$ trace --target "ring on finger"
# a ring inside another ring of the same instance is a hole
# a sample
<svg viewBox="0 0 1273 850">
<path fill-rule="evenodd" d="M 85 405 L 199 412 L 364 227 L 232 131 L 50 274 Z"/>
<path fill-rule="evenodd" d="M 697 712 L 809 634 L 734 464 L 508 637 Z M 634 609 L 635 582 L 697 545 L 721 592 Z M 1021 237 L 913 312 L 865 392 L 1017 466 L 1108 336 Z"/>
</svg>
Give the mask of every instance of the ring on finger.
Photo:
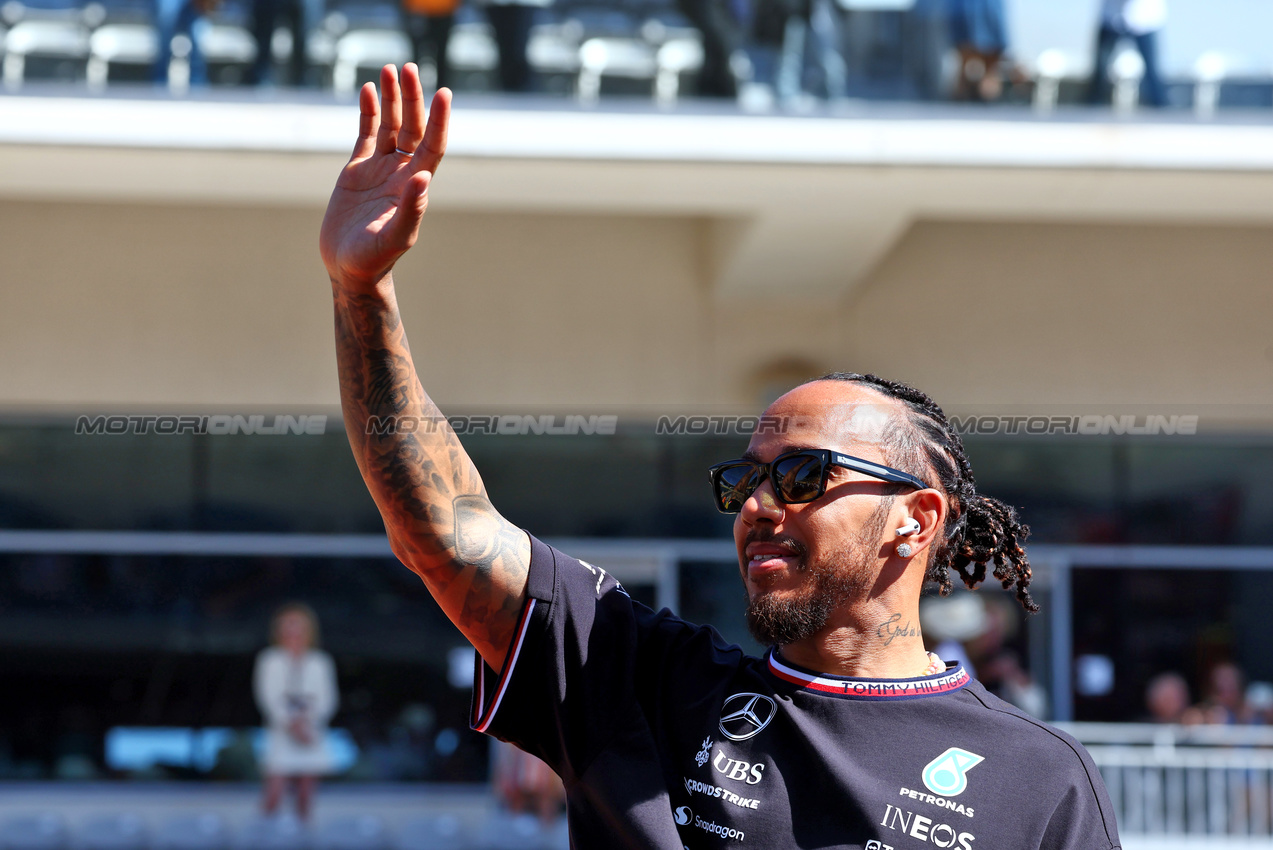
<svg viewBox="0 0 1273 850">
<path fill-rule="evenodd" d="M 396 146 L 395 150 L 397 153 L 407 157 L 414 157 L 414 151 L 403 150 L 402 148 Z"/>
</svg>

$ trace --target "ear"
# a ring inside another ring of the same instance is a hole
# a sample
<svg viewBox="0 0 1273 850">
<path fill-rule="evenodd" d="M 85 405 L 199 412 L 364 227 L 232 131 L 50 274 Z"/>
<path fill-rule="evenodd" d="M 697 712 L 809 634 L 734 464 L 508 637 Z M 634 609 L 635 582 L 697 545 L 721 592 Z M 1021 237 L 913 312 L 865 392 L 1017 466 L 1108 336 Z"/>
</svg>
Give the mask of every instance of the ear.
<svg viewBox="0 0 1273 850">
<path fill-rule="evenodd" d="M 904 537 L 899 536 L 896 542 L 907 542 L 911 546 L 915 556 L 925 552 L 934 541 L 941 542 L 949 507 L 945 496 L 938 490 L 929 488 L 911 493 L 897 500 L 895 504 L 902 509 L 894 513 L 898 521 L 889 531 L 893 534 L 910 519 L 919 524 L 919 530 Z"/>
</svg>

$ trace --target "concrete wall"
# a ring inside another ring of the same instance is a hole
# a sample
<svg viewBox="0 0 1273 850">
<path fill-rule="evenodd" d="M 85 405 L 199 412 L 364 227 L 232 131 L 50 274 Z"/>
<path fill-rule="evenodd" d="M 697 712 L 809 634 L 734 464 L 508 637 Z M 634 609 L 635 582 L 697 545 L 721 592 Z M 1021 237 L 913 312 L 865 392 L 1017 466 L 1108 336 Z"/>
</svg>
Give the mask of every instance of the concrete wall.
<svg viewBox="0 0 1273 850">
<path fill-rule="evenodd" d="M 423 239 L 398 269 L 400 296 L 421 375 L 440 402 L 456 406 L 616 407 L 641 412 L 755 403 L 765 393 L 818 368 L 870 369 L 917 383 L 954 408 L 984 409 L 1013 404 L 1192 404 L 1248 406 L 1229 414 L 1265 421 L 1273 372 L 1273 294 L 1266 271 L 1273 266 L 1273 232 L 1263 227 L 938 221 L 915 223 L 855 289 L 831 299 L 788 292 L 776 278 L 769 293 L 742 299 L 714 298 L 706 260 L 711 227 L 701 217 L 443 212 L 430 213 Z M 252 406 L 330 407 L 337 403 L 328 284 L 315 250 L 319 208 L 5 201 L 0 203 L 3 306 L 0 315 L 0 404 L 11 411 Z"/>
<path fill-rule="evenodd" d="M 400 299 L 425 385 L 449 409 L 521 407 L 566 412 L 612 409 L 639 415 L 745 408 L 819 369 L 873 370 L 921 385 L 953 412 L 1041 406 L 1166 406 L 1250 426 L 1273 429 L 1273 341 L 1265 328 L 1273 306 L 1267 271 L 1273 258 L 1273 125 L 1116 122 L 945 116 L 843 119 L 478 109 L 457 112 L 454 148 L 437 180 L 421 244 L 399 264 Z M 354 124 L 349 104 L 283 105 L 14 97 L 0 102 L 0 413 L 300 407 L 335 411 L 337 400 L 328 285 L 316 251 L 318 224 Z"/>
</svg>

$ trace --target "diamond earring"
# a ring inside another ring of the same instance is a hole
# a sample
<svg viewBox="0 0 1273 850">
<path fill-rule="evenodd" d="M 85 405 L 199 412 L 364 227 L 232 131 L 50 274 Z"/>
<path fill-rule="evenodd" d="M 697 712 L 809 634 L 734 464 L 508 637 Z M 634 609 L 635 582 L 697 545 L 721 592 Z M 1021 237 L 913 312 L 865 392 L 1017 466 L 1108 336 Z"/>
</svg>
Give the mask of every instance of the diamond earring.
<svg viewBox="0 0 1273 850">
<path fill-rule="evenodd" d="M 912 556 L 913 552 L 912 547 L 907 543 L 900 543 L 895 550 L 897 555 L 903 558 L 908 558 Z"/>
</svg>

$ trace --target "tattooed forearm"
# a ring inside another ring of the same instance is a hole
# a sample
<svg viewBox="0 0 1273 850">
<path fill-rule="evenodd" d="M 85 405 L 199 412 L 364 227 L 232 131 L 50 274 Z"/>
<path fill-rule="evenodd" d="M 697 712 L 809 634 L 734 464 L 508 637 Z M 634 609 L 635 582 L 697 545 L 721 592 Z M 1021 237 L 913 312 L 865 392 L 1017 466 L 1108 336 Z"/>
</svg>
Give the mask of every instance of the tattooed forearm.
<svg viewBox="0 0 1273 850">
<path fill-rule="evenodd" d="M 335 288 L 336 342 L 342 404 L 347 431 L 356 462 L 384 520 L 392 548 L 404 564 L 419 574 L 444 610 L 489 663 L 498 668 L 509 643 L 523 599 L 529 560 L 529 542 L 526 535 L 501 517 L 489 501 L 477 471 L 455 435 L 419 383 L 392 292 L 352 295 Z M 397 425 L 404 421 L 431 422 L 430 428 L 402 428 Z"/>
</svg>

